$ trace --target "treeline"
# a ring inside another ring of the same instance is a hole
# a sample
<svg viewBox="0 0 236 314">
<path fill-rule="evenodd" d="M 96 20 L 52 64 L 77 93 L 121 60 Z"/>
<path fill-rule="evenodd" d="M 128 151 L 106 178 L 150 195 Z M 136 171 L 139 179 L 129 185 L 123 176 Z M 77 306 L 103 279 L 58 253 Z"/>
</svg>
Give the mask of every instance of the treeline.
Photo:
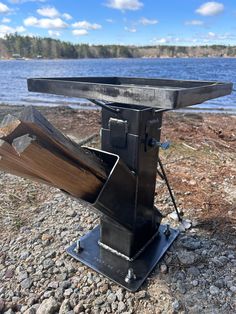
<svg viewBox="0 0 236 314">
<path fill-rule="evenodd" d="M 39 57 L 51 59 L 60 58 L 69 59 L 86 58 L 136 58 L 145 57 L 149 58 L 168 57 L 236 57 L 236 46 L 213 45 L 211 46 L 171 46 L 167 45 L 155 46 L 145 46 L 141 47 L 133 46 L 111 45 L 98 45 L 78 44 L 74 44 L 50 38 L 46 38 L 26 36 L 21 36 L 17 34 L 10 34 L 0 39 L 0 58 L 10 58 L 14 55 L 19 55 L 25 58 L 35 58 Z"/>
</svg>

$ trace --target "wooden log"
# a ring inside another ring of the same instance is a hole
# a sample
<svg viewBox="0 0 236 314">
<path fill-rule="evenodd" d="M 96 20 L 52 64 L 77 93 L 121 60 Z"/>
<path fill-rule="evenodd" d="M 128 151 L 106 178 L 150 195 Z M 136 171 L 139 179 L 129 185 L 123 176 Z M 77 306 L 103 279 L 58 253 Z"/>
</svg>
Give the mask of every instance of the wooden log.
<svg viewBox="0 0 236 314">
<path fill-rule="evenodd" d="M 0 168 L 4 171 L 21 177 L 30 179 L 35 181 L 38 182 L 49 185 L 53 185 L 43 178 L 39 172 L 37 172 L 37 169 L 32 169 L 29 164 L 28 164 L 21 160 L 12 146 L 8 143 L 2 140 L 0 140 Z"/>
<path fill-rule="evenodd" d="M 103 185 L 103 183 L 97 177 L 90 173 L 81 169 L 75 164 L 74 164 L 66 157 L 54 152 L 49 151 L 40 141 L 27 134 L 13 140 L 12 145 L 22 160 L 23 160 L 33 168 L 43 175 L 48 181 L 52 183 L 60 189 L 65 191 L 71 195 L 92 202 L 95 200 Z"/>
<path fill-rule="evenodd" d="M 41 183 L 52 186 L 50 183 L 37 176 L 33 173 L 22 167 L 21 167 L 14 162 L 11 161 L 2 156 L 0 156 L 0 171 L 2 171 L 13 175 L 27 179 L 29 179 L 36 182 Z"/>
<path fill-rule="evenodd" d="M 104 182 L 107 178 L 106 168 L 102 161 L 96 156 L 89 151 L 80 147 L 80 146 L 64 135 L 49 122 L 41 113 L 32 107 L 26 107 L 21 114 L 19 118 L 16 118 L 10 115 L 6 116 L 2 122 L 0 126 L 0 137 L 9 143 L 13 142 L 14 138 L 19 137 L 25 134 L 34 135 L 46 146 L 52 151 L 57 151 L 71 159 L 74 162 L 80 167 L 91 172 L 101 180 Z"/>
</svg>

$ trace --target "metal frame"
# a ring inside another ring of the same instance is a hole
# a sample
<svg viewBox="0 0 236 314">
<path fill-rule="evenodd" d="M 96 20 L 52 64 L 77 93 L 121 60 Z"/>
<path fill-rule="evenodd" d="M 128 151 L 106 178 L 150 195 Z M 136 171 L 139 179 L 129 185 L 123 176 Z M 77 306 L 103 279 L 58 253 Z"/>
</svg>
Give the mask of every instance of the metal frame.
<svg viewBox="0 0 236 314">
<path fill-rule="evenodd" d="M 110 174 L 98 196 L 93 206 L 102 213 L 101 224 L 66 250 L 71 256 L 106 276 L 130 291 L 136 291 L 141 285 L 155 266 L 160 260 L 178 235 L 178 231 L 161 225 L 162 215 L 154 205 L 155 187 L 158 163 L 162 169 L 157 173 L 165 180 L 176 210 L 178 210 L 162 164 L 158 156 L 159 147 L 168 147 L 168 143 L 162 144 L 160 140 L 163 111 L 197 104 L 210 99 L 230 94 L 232 90 L 232 83 L 188 81 L 157 79 L 107 77 L 67 78 L 28 79 L 28 87 L 31 91 L 55 94 L 89 99 L 102 107 L 102 125 L 101 134 L 102 150 L 93 150 L 108 166 Z"/>
</svg>

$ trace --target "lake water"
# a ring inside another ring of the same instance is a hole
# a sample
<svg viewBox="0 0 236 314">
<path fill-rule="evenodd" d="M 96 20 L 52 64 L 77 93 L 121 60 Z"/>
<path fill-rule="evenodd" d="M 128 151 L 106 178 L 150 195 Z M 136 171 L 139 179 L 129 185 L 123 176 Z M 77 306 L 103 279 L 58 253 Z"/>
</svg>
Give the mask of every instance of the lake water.
<svg viewBox="0 0 236 314">
<path fill-rule="evenodd" d="M 68 105 L 76 108 L 81 102 L 83 107 L 87 105 L 85 100 L 66 98 L 66 97 L 34 93 L 28 93 L 27 88 L 26 79 L 32 77 L 47 77 L 90 76 L 123 76 L 146 77 L 183 79 L 197 80 L 228 81 L 235 83 L 236 88 L 236 59 L 212 58 L 183 59 L 93 59 L 71 60 L 28 60 L 24 61 L 20 60 L 0 61 L 0 103 L 12 105 L 34 105 L 49 106 Z M 218 111 L 224 111 L 236 113 L 236 92 L 234 91 L 231 95 L 206 102 L 193 108 L 200 108 Z"/>
</svg>

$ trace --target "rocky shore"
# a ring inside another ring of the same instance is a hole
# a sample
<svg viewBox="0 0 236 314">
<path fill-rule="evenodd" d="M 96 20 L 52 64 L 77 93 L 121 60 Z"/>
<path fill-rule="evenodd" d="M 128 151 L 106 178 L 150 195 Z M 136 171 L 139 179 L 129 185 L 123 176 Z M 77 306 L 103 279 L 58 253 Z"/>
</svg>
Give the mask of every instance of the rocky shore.
<svg viewBox="0 0 236 314">
<path fill-rule="evenodd" d="M 171 140 L 172 146 L 168 151 L 160 153 L 180 208 L 185 218 L 191 220 L 192 226 L 189 230 L 182 232 L 163 260 L 154 270 L 145 283 L 137 293 L 128 292 L 68 256 L 64 251 L 67 247 L 98 224 L 99 218 L 90 205 L 82 201 L 70 198 L 57 190 L 0 172 L 0 313 L 12 314 L 17 313 L 33 314 L 122 313 L 192 313 L 223 313 L 231 314 L 236 313 L 236 143 L 235 116 L 188 113 L 190 114 L 168 113 L 164 119 L 162 138 Z M 99 132 L 100 122 L 100 111 L 80 111 L 62 108 L 41 108 L 44 115 L 66 134 L 79 141 Z M 161 179 L 157 177 L 156 196 L 156 205 L 165 216 L 164 221 L 175 227 L 179 226 L 172 215 L 173 209 L 171 201 L 165 186 Z M 17 112 L 22 108 L 14 107 L 0 106 L 0 118 L 10 111 Z M 99 146 L 99 137 L 94 136 L 88 145 Z"/>
</svg>

